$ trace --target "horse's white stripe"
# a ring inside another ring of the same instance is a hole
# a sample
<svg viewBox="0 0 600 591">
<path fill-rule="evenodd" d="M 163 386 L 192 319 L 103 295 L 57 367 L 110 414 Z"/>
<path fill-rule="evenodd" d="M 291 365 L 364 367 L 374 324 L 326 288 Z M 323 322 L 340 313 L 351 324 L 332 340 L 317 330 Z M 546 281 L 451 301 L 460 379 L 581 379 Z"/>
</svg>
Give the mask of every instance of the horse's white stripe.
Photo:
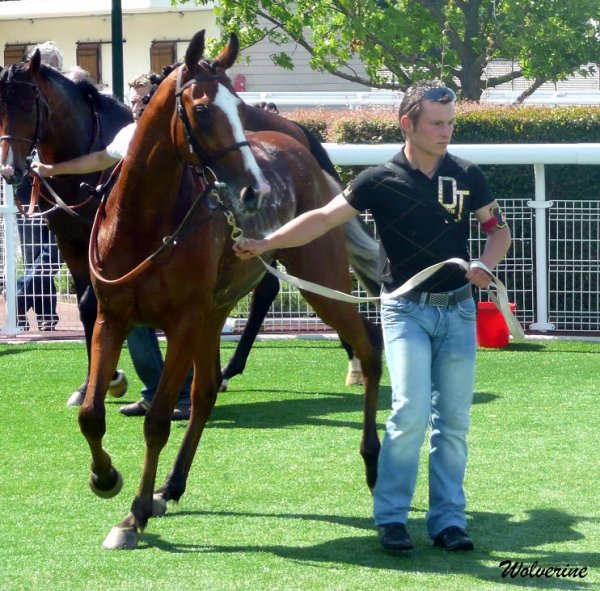
<svg viewBox="0 0 600 591">
<path fill-rule="evenodd" d="M 234 138 L 236 142 L 244 142 L 246 139 L 238 111 L 238 106 L 241 100 L 223 85 L 219 84 L 214 103 L 218 107 L 226 114 L 233 131 Z M 268 191 L 269 186 L 250 149 L 247 145 L 240 148 L 246 169 L 255 179 L 259 190 L 263 190 Z"/>
</svg>

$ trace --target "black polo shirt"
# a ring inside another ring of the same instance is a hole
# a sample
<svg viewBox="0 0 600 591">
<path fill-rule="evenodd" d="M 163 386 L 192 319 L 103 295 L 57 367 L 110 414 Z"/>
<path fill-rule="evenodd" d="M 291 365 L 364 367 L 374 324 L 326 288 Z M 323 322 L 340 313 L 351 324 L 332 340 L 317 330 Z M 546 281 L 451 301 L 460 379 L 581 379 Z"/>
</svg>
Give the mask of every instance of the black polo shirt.
<svg viewBox="0 0 600 591">
<path fill-rule="evenodd" d="M 470 260 L 468 245 L 470 221 L 470 213 L 494 201 L 487 180 L 478 166 L 448 153 L 443 158 L 435 174 L 431 179 L 414 167 L 406 158 L 403 149 L 391 161 L 402 169 L 394 172 L 383 165 L 369 168 L 358 175 L 343 192 L 350 206 L 360 211 L 371 210 L 387 260 L 382 272 L 382 281 L 387 292 L 391 292 L 420 271 L 432 265 L 453 257 Z M 422 291 L 441 292 L 457 289 L 466 284 L 465 271 L 454 265 L 447 265 L 417 288 Z"/>
</svg>

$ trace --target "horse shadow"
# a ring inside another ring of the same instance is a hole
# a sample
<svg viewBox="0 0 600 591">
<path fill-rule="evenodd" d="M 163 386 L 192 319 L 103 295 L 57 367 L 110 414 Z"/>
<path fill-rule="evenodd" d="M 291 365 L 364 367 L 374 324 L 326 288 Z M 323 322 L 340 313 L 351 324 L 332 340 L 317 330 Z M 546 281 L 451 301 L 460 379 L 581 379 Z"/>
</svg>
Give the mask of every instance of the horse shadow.
<svg viewBox="0 0 600 591">
<path fill-rule="evenodd" d="M 245 393 L 250 392 L 257 395 L 255 399 L 245 401 L 238 404 L 216 404 L 207 423 L 207 428 L 218 429 L 268 429 L 310 425 L 314 426 L 347 427 L 358 430 L 362 429 L 361 415 L 357 414 L 356 420 L 336 419 L 334 415 L 352 412 L 362 413 L 363 397 L 362 392 L 333 392 L 321 393 L 305 390 L 279 390 L 270 388 L 268 389 L 245 389 Z M 391 391 L 390 386 L 381 386 L 377 409 L 385 413 L 390 409 Z M 492 403 L 501 396 L 490 392 L 475 392 L 473 404 L 485 404 Z M 259 394 L 273 395 L 278 393 L 291 396 L 275 400 L 263 400 Z M 185 428 L 186 424 L 178 423 L 176 428 Z M 377 426 L 383 428 L 383 422 Z"/>
<path fill-rule="evenodd" d="M 139 545 L 140 550 L 152 548 L 171 553 L 232 554 L 253 552 L 268 553 L 286 560 L 313 565 L 334 563 L 358 566 L 375 570 L 395 570 L 410 574 L 416 572 L 443 576 L 449 573 L 463 574 L 482 581 L 548 589 L 594 589 L 596 584 L 583 578 L 503 577 L 501 563 L 504 559 L 529 565 L 536 561 L 540 567 L 587 567 L 588 571 L 600 567 L 600 557 L 596 552 L 556 551 L 547 548 L 549 544 L 575 542 L 585 537 L 574 528 L 577 524 L 593 518 L 575 516 L 555 509 L 536 509 L 527 511 L 527 519 L 517 522 L 514 515 L 488 512 L 469 512 L 471 532 L 476 542 L 476 551 L 466 553 L 450 553 L 433 546 L 425 531 L 425 511 L 413 509 L 408 524 L 416 549 L 403 556 L 391 556 L 385 553 L 379 545 L 371 519 L 336 515 L 280 513 L 254 513 L 223 511 L 186 511 L 170 513 L 164 519 L 179 519 L 190 515 L 207 519 L 238 520 L 238 526 L 249 518 L 257 521 L 248 527 L 268 527 L 272 520 L 285 520 L 289 522 L 286 528 L 293 540 L 295 522 L 302 522 L 301 528 L 306 526 L 306 521 L 325 522 L 349 531 L 344 535 L 308 546 L 293 543 L 272 545 L 266 544 L 239 545 L 233 544 L 202 544 L 183 540 L 176 542 L 163 540 L 158 534 L 144 534 Z"/>
</svg>

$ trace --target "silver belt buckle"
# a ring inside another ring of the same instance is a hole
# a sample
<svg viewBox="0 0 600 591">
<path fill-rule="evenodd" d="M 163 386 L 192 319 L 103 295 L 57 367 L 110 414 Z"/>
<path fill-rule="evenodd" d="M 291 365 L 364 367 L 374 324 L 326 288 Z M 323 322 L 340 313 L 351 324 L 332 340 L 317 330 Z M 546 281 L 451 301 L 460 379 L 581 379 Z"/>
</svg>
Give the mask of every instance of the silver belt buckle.
<svg viewBox="0 0 600 591">
<path fill-rule="evenodd" d="M 429 300 L 430 305 L 438 307 L 447 307 L 449 302 L 449 298 L 451 294 L 447 293 L 431 293 L 430 296 L 430 302 Z"/>
</svg>

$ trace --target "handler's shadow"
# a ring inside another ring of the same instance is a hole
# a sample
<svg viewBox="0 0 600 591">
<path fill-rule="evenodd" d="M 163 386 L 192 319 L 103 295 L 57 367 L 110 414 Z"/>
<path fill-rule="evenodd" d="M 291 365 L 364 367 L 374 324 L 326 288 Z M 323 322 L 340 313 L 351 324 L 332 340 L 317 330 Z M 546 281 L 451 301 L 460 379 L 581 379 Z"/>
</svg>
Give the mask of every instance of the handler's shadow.
<svg viewBox="0 0 600 591">
<path fill-rule="evenodd" d="M 290 531 L 293 538 L 293 520 L 325 522 L 361 531 L 362 535 L 343 536 L 310 546 L 278 545 L 255 545 L 201 544 L 165 541 L 155 534 L 143 534 L 139 548 L 154 548 L 173 553 L 229 553 L 268 552 L 285 559 L 314 565 L 334 563 L 356 565 L 368 568 L 437 574 L 460 573 L 489 582 L 505 583 L 531 588 L 533 580 L 528 577 L 503 578 L 500 562 L 507 560 L 531 564 L 536 560 L 541 567 L 587 567 L 588 571 L 596 570 L 600 565 L 600 558 L 596 552 L 557 552 L 545 549 L 550 543 L 577 541 L 585 537 L 574 529 L 577 523 L 589 519 L 574 516 L 552 509 L 529 510 L 527 520 L 515 522 L 512 515 L 483 512 L 471 512 L 470 532 L 476 541 L 476 551 L 464 553 L 450 553 L 432 546 L 431 540 L 425 534 L 424 511 L 413 509 L 409 525 L 416 548 L 403 556 L 390 556 L 381 549 L 371 519 L 329 515 L 293 514 L 261 514 L 199 511 L 166 514 L 168 519 L 187 516 L 229 518 L 255 518 L 263 524 L 272 519 L 284 519 L 290 521 Z M 583 578 L 560 578 L 560 587 L 564 589 L 594 589 L 596 584 Z M 535 588 L 556 589 L 557 578 L 535 578 Z"/>
</svg>

